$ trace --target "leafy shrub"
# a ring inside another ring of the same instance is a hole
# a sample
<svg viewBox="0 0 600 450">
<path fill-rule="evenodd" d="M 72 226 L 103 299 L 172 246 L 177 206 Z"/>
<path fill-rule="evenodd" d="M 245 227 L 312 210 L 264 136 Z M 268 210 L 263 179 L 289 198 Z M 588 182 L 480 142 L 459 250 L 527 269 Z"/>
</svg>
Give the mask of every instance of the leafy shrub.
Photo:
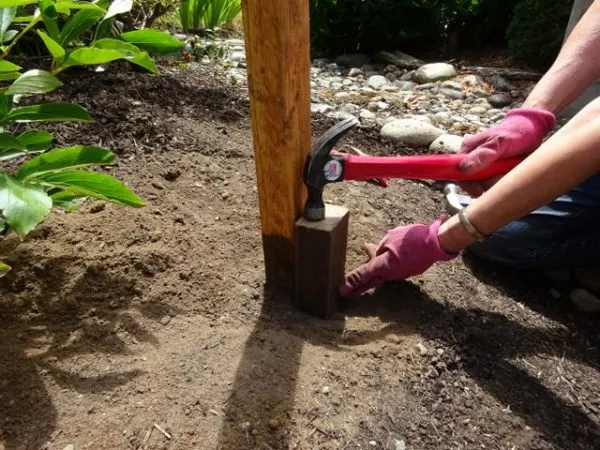
<svg viewBox="0 0 600 450">
<path fill-rule="evenodd" d="M 13 231 L 22 239 L 46 218 L 54 207 L 74 210 L 81 201 L 89 197 L 131 207 L 143 207 L 144 202 L 121 181 L 105 173 L 81 170 L 88 167 L 114 164 L 115 155 L 109 151 L 98 147 L 77 145 L 63 148 L 52 148 L 53 137 L 49 132 L 35 129 L 35 125 L 45 122 L 88 122 L 92 120 L 88 112 L 76 103 L 29 103 L 21 106 L 22 99 L 51 92 L 63 85 L 56 75 L 72 67 L 103 65 L 118 60 L 128 61 L 151 72 L 157 72 L 157 68 L 149 53 L 167 53 L 181 48 L 183 44 L 168 34 L 152 30 L 136 30 L 110 37 L 112 18 L 129 10 L 131 2 L 127 0 L 88 2 L 78 2 L 46 0 L 3 0 L 6 7 L 0 9 L 0 34 L 3 38 L 0 48 L 0 82 L 9 82 L 0 88 L 0 161 L 10 161 L 12 170 L 0 169 L 0 232 L 5 235 Z M 28 33 L 36 34 L 46 47 L 51 59 L 49 70 L 35 69 L 26 70 L 7 59 L 15 45 Z M 21 6 L 35 4 L 33 14 L 25 16 L 17 13 L 27 9 Z M 0 262 L 0 271 L 3 275 L 11 268 Z"/>
<path fill-rule="evenodd" d="M 510 24 L 507 33 L 508 46 L 509 50 L 514 57 L 527 61 L 531 66 L 539 68 L 546 68 L 554 61 L 561 47 L 571 10 L 572 2 L 561 0 L 528 0 L 519 2 L 516 6 L 513 19 Z"/>
<path fill-rule="evenodd" d="M 480 0 L 479 5 L 474 13 L 465 18 L 460 35 L 461 44 L 474 48 L 480 48 L 487 45 L 496 46 L 504 46 L 506 43 L 506 32 L 511 21 L 516 4 L 523 0 Z"/>
<path fill-rule="evenodd" d="M 181 0 L 179 11 L 179 15 L 182 27 L 186 31 L 191 31 L 212 30 L 224 26 L 230 26 L 241 11 L 241 0 Z"/>
<path fill-rule="evenodd" d="M 439 35 L 437 13 L 434 7 L 428 6 L 429 0 L 311 0 L 310 5 L 311 27 L 311 44 L 314 49 L 331 54 L 360 52 L 371 53 L 380 50 L 397 48 L 408 42 L 428 43 Z"/>
<path fill-rule="evenodd" d="M 123 23 L 123 27 L 122 31 L 130 31 L 139 28 L 150 28 L 177 10 L 178 0 L 134 0 L 131 10 L 127 13 L 120 15 L 119 20 Z"/>
</svg>

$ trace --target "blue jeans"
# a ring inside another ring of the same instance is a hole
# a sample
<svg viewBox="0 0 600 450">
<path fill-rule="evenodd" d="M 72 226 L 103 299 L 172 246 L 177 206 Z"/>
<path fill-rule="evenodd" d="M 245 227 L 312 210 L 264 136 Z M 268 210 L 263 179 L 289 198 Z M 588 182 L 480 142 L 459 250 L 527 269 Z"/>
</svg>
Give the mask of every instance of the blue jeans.
<svg viewBox="0 0 600 450">
<path fill-rule="evenodd" d="M 600 267 L 600 174 L 592 177 L 575 189 L 561 196 L 551 203 L 518 220 L 511 223 L 498 230 L 484 242 L 472 245 L 468 248 L 475 256 L 494 263 L 519 269 L 547 269 Z"/>
</svg>

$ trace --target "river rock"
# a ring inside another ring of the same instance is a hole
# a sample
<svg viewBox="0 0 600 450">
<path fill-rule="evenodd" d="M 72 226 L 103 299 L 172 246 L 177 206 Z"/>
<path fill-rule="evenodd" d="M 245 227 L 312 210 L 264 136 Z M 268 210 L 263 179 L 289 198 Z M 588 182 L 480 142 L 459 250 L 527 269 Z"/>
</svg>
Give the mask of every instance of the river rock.
<svg viewBox="0 0 600 450">
<path fill-rule="evenodd" d="M 510 91 L 515 89 L 515 86 L 513 85 L 500 75 L 493 75 L 490 80 L 490 82 L 494 88 L 498 91 L 510 92 Z"/>
<path fill-rule="evenodd" d="M 363 69 L 357 68 L 356 67 L 351 69 L 350 70 L 348 74 L 349 77 L 356 77 L 360 75 L 362 75 L 365 73 L 361 70 Z"/>
<path fill-rule="evenodd" d="M 513 102 L 513 98 L 509 95 L 503 93 L 499 93 L 493 95 L 488 98 L 488 101 L 493 107 L 498 108 L 502 108 L 508 106 Z"/>
<path fill-rule="evenodd" d="M 384 76 L 380 75 L 373 75 L 368 79 L 367 83 L 369 87 L 376 90 L 380 89 L 384 86 L 388 84 L 389 84 L 389 80 Z"/>
<path fill-rule="evenodd" d="M 438 91 L 446 97 L 456 100 L 462 100 L 465 98 L 465 94 L 462 91 L 454 89 L 448 88 L 442 88 Z"/>
<path fill-rule="evenodd" d="M 371 60 L 369 56 L 365 54 L 356 53 L 354 54 L 346 54 L 338 56 L 335 60 L 335 62 L 338 66 L 347 67 L 359 67 L 370 64 Z"/>
<path fill-rule="evenodd" d="M 460 91 L 462 90 L 462 86 L 459 82 L 451 80 L 446 80 L 448 81 L 444 81 L 441 85 L 442 88 L 451 89 L 455 90 Z"/>
<path fill-rule="evenodd" d="M 595 295 L 586 289 L 580 288 L 574 290 L 570 293 L 569 298 L 578 309 L 585 312 L 596 312 L 600 311 L 600 299 Z"/>
<path fill-rule="evenodd" d="M 334 109 L 332 106 L 326 104 L 320 103 L 311 103 L 311 113 L 314 114 L 324 114 Z"/>
<path fill-rule="evenodd" d="M 424 62 L 414 57 L 398 51 L 392 53 L 390 52 L 381 52 L 377 55 L 377 59 L 381 61 L 392 65 L 399 68 L 406 69 L 415 69 L 423 65 Z"/>
<path fill-rule="evenodd" d="M 420 84 L 449 79 L 457 75 L 456 69 L 451 64 L 443 63 L 431 63 L 421 66 L 413 75 L 413 80 Z"/>
<path fill-rule="evenodd" d="M 574 270 L 574 275 L 585 287 L 595 291 L 600 291 L 600 268 L 583 268 Z"/>
<path fill-rule="evenodd" d="M 403 143 L 410 146 L 419 147 L 428 146 L 436 139 L 444 133 L 442 130 L 429 123 L 420 120 L 412 119 L 396 119 L 385 124 L 380 131 L 380 135 L 384 138 L 388 139 L 396 143 Z"/>
<path fill-rule="evenodd" d="M 410 91 L 414 89 L 417 85 L 416 83 L 409 81 L 397 81 L 396 84 L 398 86 L 399 90 L 406 91 Z"/>
<path fill-rule="evenodd" d="M 461 147 L 463 139 L 461 136 L 452 135 L 448 134 L 444 134 L 436 139 L 430 146 L 429 150 L 436 153 L 458 153 Z"/>
</svg>

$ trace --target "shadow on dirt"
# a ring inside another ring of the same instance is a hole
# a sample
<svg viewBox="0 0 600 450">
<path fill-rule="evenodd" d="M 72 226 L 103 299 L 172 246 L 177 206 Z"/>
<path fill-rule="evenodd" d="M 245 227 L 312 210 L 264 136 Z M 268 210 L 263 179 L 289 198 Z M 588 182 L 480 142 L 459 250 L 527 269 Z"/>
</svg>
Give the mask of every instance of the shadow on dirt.
<svg viewBox="0 0 600 450">
<path fill-rule="evenodd" d="M 0 441 L 7 449 L 26 448 L 45 448 L 45 444 L 52 440 L 58 417 L 57 409 L 47 391 L 46 383 L 55 383 L 66 391 L 72 391 L 83 394 L 106 394 L 143 374 L 135 369 L 119 372 L 92 366 L 83 368 L 81 373 L 70 371 L 68 360 L 84 354 L 98 354 L 98 362 L 105 355 L 126 353 L 132 339 L 157 345 L 157 339 L 139 324 L 126 310 L 136 309 L 146 317 L 154 318 L 153 310 L 138 309 L 135 300 L 139 292 L 135 276 L 127 278 L 117 275 L 118 270 L 113 270 L 98 264 L 90 265 L 78 276 L 73 275 L 87 263 L 75 255 L 49 258 L 21 247 L 5 258 L 13 268 L 10 276 L 0 280 L 0 402 Z"/>
<path fill-rule="evenodd" d="M 600 427 L 577 405 L 571 404 L 544 385 L 541 380 L 514 364 L 511 360 L 537 356 L 564 358 L 595 368 L 599 366 L 600 360 L 597 349 L 590 349 L 588 336 L 581 331 L 589 327 L 589 320 L 582 316 L 578 321 L 581 326 L 576 336 L 563 327 L 549 328 L 536 328 L 514 322 L 502 314 L 475 308 L 455 308 L 431 298 L 411 282 L 385 285 L 372 296 L 368 296 L 349 306 L 346 313 L 355 316 L 379 316 L 382 321 L 389 324 L 387 328 L 362 337 L 355 345 L 383 338 L 386 334 L 396 332 L 404 326 L 404 321 L 418 319 L 417 332 L 427 339 L 444 343 L 456 352 L 461 362 L 454 367 L 449 367 L 445 370 L 463 370 L 486 392 L 494 396 L 498 403 L 510 406 L 512 413 L 518 415 L 532 428 L 542 435 L 545 441 L 558 448 L 588 448 L 591 442 L 600 442 Z M 576 319 L 571 316 L 571 324 L 577 326 Z"/>
<path fill-rule="evenodd" d="M 225 420 L 219 434 L 218 449 L 243 448 L 294 448 L 298 444 L 290 441 L 289 433 L 295 401 L 297 377 L 301 364 L 303 345 L 308 342 L 314 345 L 322 346 L 336 351 L 335 342 L 344 329 L 344 318 L 339 316 L 327 321 L 305 315 L 292 309 L 288 296 L 273 288 L 265 288 L 263 308 L 252 333 L 247 341 L 237 370 L 230 397 L 225 408 Z"/>
</svg>

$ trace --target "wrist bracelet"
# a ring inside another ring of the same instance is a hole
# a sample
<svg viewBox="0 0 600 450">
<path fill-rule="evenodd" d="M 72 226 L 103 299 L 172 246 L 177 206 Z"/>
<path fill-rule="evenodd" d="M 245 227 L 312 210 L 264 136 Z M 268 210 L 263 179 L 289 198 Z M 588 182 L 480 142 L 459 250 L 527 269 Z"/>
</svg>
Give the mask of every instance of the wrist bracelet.
<svg viewBox="0 0 600 450">
<path fill-rule="evenodd" d="M 461 209 L 458 213 L 458 217 L 461 224 L 466 228 L 469 233 L 477 242 L 481 242 L 485 241 L 486 237 L 475 227 L 469 219 L 466 214 L 465 209 Z"/>
</svg>

